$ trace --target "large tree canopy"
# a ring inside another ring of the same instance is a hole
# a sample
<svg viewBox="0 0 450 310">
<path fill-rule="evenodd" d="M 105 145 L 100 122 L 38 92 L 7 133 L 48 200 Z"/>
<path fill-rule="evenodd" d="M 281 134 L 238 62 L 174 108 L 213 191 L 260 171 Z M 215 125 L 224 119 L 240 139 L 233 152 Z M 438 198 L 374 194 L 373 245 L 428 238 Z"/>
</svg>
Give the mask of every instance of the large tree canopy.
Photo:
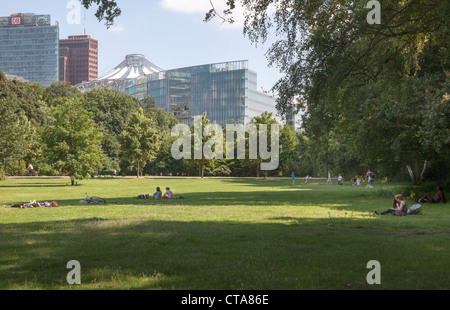
<svg viewBox="0 0 450 310">
<path fill-rule="evenodd" d="M 407 166 L 414 182 L 418 181 L 428 160 L 448 154 L 450 135 L 448 124 L 449 111 L 448 104 L 449 85 L 448 18 L 450 11 L 450 2 L 443 0 L 399 0 L 371 1 L 380 3 L 380 23 L 369 23 L 367 16 L 373 13 L 371 6 L 367 7 L 368 1 L 327 0 L 319 1 L 265 0 L 228 0 L 229 8 L 220 15 L 224 20 L 231 14 L 235 5 L 239 3 L 245 10 L 244 34 L 254 43 L 265 42 L 275 34 L 276 39 L 267 52 L 268 64 L 278 66 L 285 75 L 273 87 L 278 96 L 277 107 L 281 114 L 287 113 L 293 104 L 304 111 L 303 126 L 315 145 L 320 144 L 319 153 L 328 154 L 330 137 L 336 133 L 346 144 L 350 154 L 369 165 L 389 165 Z M 206 20 L 213 18 L 215 14 L 207 13 Z"/>
</svg>

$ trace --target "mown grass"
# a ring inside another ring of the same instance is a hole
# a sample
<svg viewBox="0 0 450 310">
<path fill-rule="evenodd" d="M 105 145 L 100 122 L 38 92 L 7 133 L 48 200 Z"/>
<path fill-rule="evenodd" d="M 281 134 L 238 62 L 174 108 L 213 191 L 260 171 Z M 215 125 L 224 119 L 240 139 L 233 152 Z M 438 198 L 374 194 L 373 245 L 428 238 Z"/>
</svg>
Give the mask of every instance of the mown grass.
<svg viewBox="0 0 450 310">
<path fill-rule="evenodd" d="M 218 179 L 87 179 L 76 186 L 69 186 L 66 179 L 17 179 L 0 182 L 0 205 L 36 200 L 41 202 L 57 200 L 59 208 L 0 209 L 0 289 L 136 289 L 169 290 L 200 289 L 289 290 L 312 289 L 449 289 L 450 212 L 448 204 L 423 205 L 423 215 L 403 217 L 386 216 L 377 217 L 372 214 L 374 210 L 383 211 L 391 206 L 392 194 L 400 190 L 399 185 L 377 184 L 372 190 L 362 187 L 329 185 L 318 183 L 292 185 L 290 180 Z M 184 199 L 154 201 L 134 198 L 139 194 L 152 194 L 156 186 L 172 188 L 176 196 L 183 195 Z M 66 263 L 77 259 L 81 265 L 82 285 L 68 285 Z M 367 264 L 371 260 L 378 260 L 381 265 L 381 285 L 370 285 L 366 282 Z M 106 198 L 107 203 L 103 205 L 85 205 L 78 202 L 86 193 Z"/>
</svg>

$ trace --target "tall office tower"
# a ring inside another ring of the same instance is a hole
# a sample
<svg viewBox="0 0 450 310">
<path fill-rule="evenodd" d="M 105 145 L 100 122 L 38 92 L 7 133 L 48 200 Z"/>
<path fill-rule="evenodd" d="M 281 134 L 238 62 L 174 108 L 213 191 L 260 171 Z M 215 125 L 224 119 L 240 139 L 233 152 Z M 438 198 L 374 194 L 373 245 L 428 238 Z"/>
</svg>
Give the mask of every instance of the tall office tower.
<svg viewBox="0 0 450 310">
<path fill-rule="evenodd" d="M 32 83 L 38 83 L 43 86 L 47 86 L 54 82 L 59 80 L 59 25 L 51 25 L 51 19 L 50 15 L 37 15 L 29 13 L 19 13 L 4 17 L 0 17 L 0 70 L 8 74 L 20 77 Z"/>
<path fill-rule="evenodd" d="M 93 39 L 88 35 L 77 35 L 73 36 L 69 36 L 68 39 L 62 39 L 59 41 L 60 51 L 60 55 L 59 59 L 60 63 L 60 75 L 59 77 L 60 81 L 64 81 L 69 82 L 73 85 L 92 80 L 98 78 L 98 41 Z"/>
</svg>

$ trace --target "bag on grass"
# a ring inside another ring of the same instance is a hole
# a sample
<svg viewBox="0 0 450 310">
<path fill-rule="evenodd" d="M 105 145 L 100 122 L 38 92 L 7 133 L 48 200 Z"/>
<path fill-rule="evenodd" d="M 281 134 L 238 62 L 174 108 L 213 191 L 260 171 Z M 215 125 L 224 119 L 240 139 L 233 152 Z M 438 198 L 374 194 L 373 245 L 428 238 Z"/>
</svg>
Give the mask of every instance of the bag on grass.
<svg viewBox="0 0 450 310">
<path fill-rule="evenodd" d="M 421 205 L 419 204 L 413 204 L 415 205 L 411 206 L 407 212 L 407 215 L 414 215 L 421 214 Z"/>
</svg>

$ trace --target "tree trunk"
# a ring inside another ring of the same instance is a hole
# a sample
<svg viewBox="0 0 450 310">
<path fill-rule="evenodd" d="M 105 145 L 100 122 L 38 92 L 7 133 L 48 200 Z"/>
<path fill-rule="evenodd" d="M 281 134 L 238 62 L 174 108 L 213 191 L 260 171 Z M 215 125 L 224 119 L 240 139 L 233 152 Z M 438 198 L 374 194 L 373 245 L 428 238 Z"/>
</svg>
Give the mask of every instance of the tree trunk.
<svg viewBox="0 0 450 310">
<path fill-rule="evenodd" d="M 201 176 L 203 179 L 204 175 L 204 161 L 202 157 L 201 166 Z"/>
<path fill-rule="evenodd" d="M 71 178 L 71 186 L 74 186 L 75 184 L 75 179 Z"/>
<path fill-rule="evenodd" d="M 414 174 L 410 166 L 408 165 L 406 165 L 406 167 L 410 176 L 412 183 L 415 184 L 415 179 Z"/>
<path fill-rule="evenodd" d="M 422 167 L 419 160 L 416 160 L 414 163 L 414 172 L 410 165 L 406 165 L 408 171 L 413 184 L 414 185 L 421 185 L 423 180 L 423 176 L 425 172 L 427 164 L 427 161 L 425 160 Z"/>
<path fill-rule="evenodd" d="M 427 160 L 424 161 L 424 162 L 422 171 L 420 175 L 420 184 L 422 183 L 424 174 L 426 169 L 427 164 Z"/>
</svg>

